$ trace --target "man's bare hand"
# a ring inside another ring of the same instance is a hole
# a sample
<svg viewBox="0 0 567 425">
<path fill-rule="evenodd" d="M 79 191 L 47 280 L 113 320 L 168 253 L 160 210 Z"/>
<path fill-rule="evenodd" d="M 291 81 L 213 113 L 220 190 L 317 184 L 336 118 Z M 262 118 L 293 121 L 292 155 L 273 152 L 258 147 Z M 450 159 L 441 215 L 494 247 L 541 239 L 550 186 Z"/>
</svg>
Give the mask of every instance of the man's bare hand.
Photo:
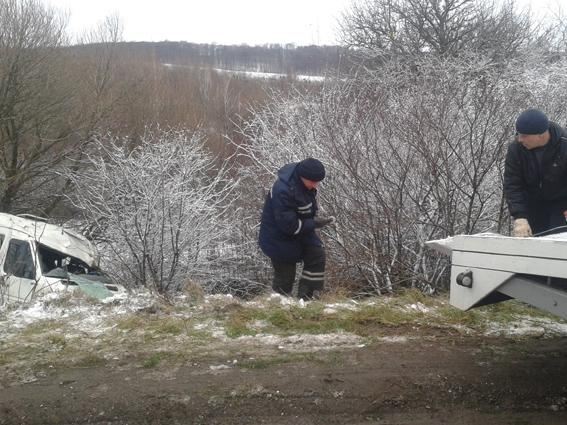
<svg viewBox="0 0 567 425">
<path fill-rule="evenodd" d="M 513 223 L 513 227 L 512 236 L 517 237 L 531 237 L 532 235 L 532 231 L 527 219 L 523 218 L 518 218 L 520 219 L 515 219 Z"/>
</svg>

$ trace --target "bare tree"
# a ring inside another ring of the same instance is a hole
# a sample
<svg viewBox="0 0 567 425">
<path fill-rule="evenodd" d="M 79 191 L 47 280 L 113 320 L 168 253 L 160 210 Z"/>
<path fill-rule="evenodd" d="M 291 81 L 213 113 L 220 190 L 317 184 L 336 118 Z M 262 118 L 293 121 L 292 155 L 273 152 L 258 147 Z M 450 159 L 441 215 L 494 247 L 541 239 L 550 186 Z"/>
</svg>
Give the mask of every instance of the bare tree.
<svg viewBox="0 0 567 425">
<path fill-rule="evenodd" d="M 212 157 L 203 150 L 201 136 L 181 131 L 162 131 L 146 132 L 137 147 L 130 151 L 127 141 L 107 138 L 97 140 L 92 150 L 80 164 L 79 168 L 68 169 L 64 176 L 72 181 L 75 190 L 71 198 L 74 206 L 79 209 L 86 223 L 90 224 L 94 236 L 99 240 L 106 267 L 118 279 L 126 284 L 151 287 L 162 293 L 180 289 L 188 278 L 196 280 L 210 269 L 216 258 L 218 244 L 225 239 L 229 229 L 226 214 L 231 205 L 233 190 L 238 181 L 229 178 L 226 167 L 217 168 Z"/>
<path fill-rule="evenodd" d="M 26 206 L 30 205 L 48 217 L 54 213 L 61 213 L 58 209 L 63 203 L 65 196 L 71 189 L 71 182 L 60 178 L 57 173 L 59 164 L 68 165 L 68 161 L 81 161 L 89 144 L 97 133 L 108 130 L 111 125 L 112 117 L 120 100 L 124 96 L 123 89 L 117 82 L 117 72 L 119 61 L 117 57 L 117 45 L 122 37 L 122 25 L 118 15 L 110 15 L 80 38 L 78 45 L 64 49 L 60 58 L 65 61 L 67 70 L 65 85 L 69 94 L 65 100 L 64 110 L 59 112 L 66 118 L 64 127 L 59 130 L 65 135 L 62 145 L 44 155 L 50 162 L 44 173 L 33 176 L 32 182 L 35 188 L 45 190 L 38 190 L 39 200 L 29 196 L 29 188 L 24 188 L 28 201 Z M 47 191 L 51 194 L 47 199 L 43 194 Z"/>
<path fill-rule="evenodd" d="M 65 34 L 66 21 L 64 16 L 45 6 L 37 0 L 1 0 L 0 5 L 0 170 L 2 176 L 0 191 L 0 211 L 12 211 L 22 188 L 42 170 L 54 162 L 46 160 L 46 153 L 52 151 L 64 142 L 68 134 L 64 125 L 67 100 L 70 94 L 70 88 L 62 83 L 65 79 L 66 72 L 60 53 L 67 40 Z"/>
<path fill-rule="evenodd" d="M 526 12 L 518 12 L 512 0 L 499 5 L 495 1 L 475 0 L 366 0 L 361 3 L 354 4 L 349 11 L 344 14 L 341 26 L 342 42 L 351 49 L 353 54 L 360 57 L 385 59 L 395 57 L 413 57 L 417 55 L 432 54 L 456 56 L 465 52 L 484 53 L 499 59 L 513 57 L 534 35 L 536 28 Z"/>
<path fill-rule="evenodd" d="M 77 53 L 76 49 L 69 47 L 66 32 L 66 16 L 55 9 L 45 6 L 40 0 L 0 0 L 0 210 L 9 212 L 30 211 L 45 214 L 52 210 L 59 199 L 56 194 L 65 190 L 64 183 L 56 179 L 53 173 L 74 149 L 80 153 L 80 147 L 98 128 L 103 118 L 108 116 L 113 100 L 108 94 L 111 71 L 111 64 L 114 60 L 110 52 L 119 35 L 119 25 L 117 19 L 110 19 L 102 24 L 92 41 L 97 40 L 103 44 L 100 54 L 90 55 L 95 63 L 91 64 Z"/>
</svg>

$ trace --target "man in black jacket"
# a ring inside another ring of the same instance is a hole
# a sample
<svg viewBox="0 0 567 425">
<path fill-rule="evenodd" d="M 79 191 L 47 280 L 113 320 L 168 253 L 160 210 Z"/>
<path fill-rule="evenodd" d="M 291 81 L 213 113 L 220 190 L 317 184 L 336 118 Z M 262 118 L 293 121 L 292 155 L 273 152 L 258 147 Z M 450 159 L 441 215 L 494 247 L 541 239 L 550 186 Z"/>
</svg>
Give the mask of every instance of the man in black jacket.
<svg viewBox="0 0 567 425">
<path fill-rule="evenodd" d="M 506 157 L 504 177 L 504 192 L 513 221 L 513 230 L 512 235 L 518 237 L 528 237 L 543 231 L 556 227 L 566 225 L 567 215 L 567 132 L 557 124 L 549 121 L 547 116 L 542 111 L 535 109 L 528 109 L 519 115 L 516 122 L 517 140 L 509 145 Z"/>
<path fill-rule="evenodd" d="M 318 159 L 308 158 L 300 162 L 287 164 L 278 171 L 278 177 L 266 198 L 263 210 L 259 235 L 259 243 L 262 250 L 271 260 L 274 270 L 273 290 L 284 295 L 291 295 L 296 272 L 296 263 L 303 262 L 303 270 L 298 285 L 298 297 L 304 299 L 312 299 L 315 291 L 322 290 L 324 282 L 325 260 L 325 251 L 322 243 L 315 230 L 331 223 L 334 219 L 317 217 L 318 206 L 316 197 L 318 184 L 325 178 L 325 168 Z"/>
</svg>

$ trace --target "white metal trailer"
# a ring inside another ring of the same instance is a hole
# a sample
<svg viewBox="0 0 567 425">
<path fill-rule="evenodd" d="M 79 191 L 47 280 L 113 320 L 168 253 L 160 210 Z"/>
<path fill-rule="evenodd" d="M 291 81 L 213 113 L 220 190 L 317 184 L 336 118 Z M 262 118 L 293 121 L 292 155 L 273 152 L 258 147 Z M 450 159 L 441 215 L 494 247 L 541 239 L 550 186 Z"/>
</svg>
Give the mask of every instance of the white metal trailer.
<svg viewBox="0 0 567 425">
<path fill-rule="evenodd" d="M 513 298 L 567 319 L 567 233 L 541 237 L 517 238 L 488 233 L 475 235 L 459 235 L 447 239 L 426 242 L 428 246 L 440 252 L 451 256 L 450 304 L 462 310 L 466 310 L 483 305 L 494 303 Z"/>
</svg>

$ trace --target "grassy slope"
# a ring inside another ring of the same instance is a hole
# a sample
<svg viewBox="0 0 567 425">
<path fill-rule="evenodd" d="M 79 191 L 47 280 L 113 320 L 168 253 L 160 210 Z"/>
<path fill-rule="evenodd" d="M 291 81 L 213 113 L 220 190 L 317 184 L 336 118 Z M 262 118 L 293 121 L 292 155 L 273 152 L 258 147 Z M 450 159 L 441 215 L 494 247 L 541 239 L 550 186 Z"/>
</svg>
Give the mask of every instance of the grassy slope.
<svg viewBox="0 0 567 425">
<path fill-rule="evenodd" d="M 148 307 L 125 311 L 110 305 L 91 304 L 89 300 L 69 298 L 57 303 L 58 315 L 9 331 L 7 336 L 0 339 L 0 367 L 8 377 L 19 379 L 66 367 L 91 367 L 96 366 L 156 368 L 214 359 L 223 362 L 238 358 L 240 367 L 259 367 L 302 359 L 318 359 L 317 352 L 351 349 L 361 345 L 383 342 L 388 338 L 401 337 L 403 341 L 413 338 L 434 338 L 471 336 L 500 335 L 510 337 L 510 330 L 530 323 L 538 337 L 558 333 L 555 319 L 520 303 L 508 302 L 463 313 L 451 307 L 445 297 L 429 297 L 413 290 L 396 297 L 368 299 L 360 302 L 344 299 L 330 299 L 304 304 L 287 299 L 263 297 L 248 302 L 222 297 L 183 301 L 172 305 L 155 303 Z"/>
</svg>

